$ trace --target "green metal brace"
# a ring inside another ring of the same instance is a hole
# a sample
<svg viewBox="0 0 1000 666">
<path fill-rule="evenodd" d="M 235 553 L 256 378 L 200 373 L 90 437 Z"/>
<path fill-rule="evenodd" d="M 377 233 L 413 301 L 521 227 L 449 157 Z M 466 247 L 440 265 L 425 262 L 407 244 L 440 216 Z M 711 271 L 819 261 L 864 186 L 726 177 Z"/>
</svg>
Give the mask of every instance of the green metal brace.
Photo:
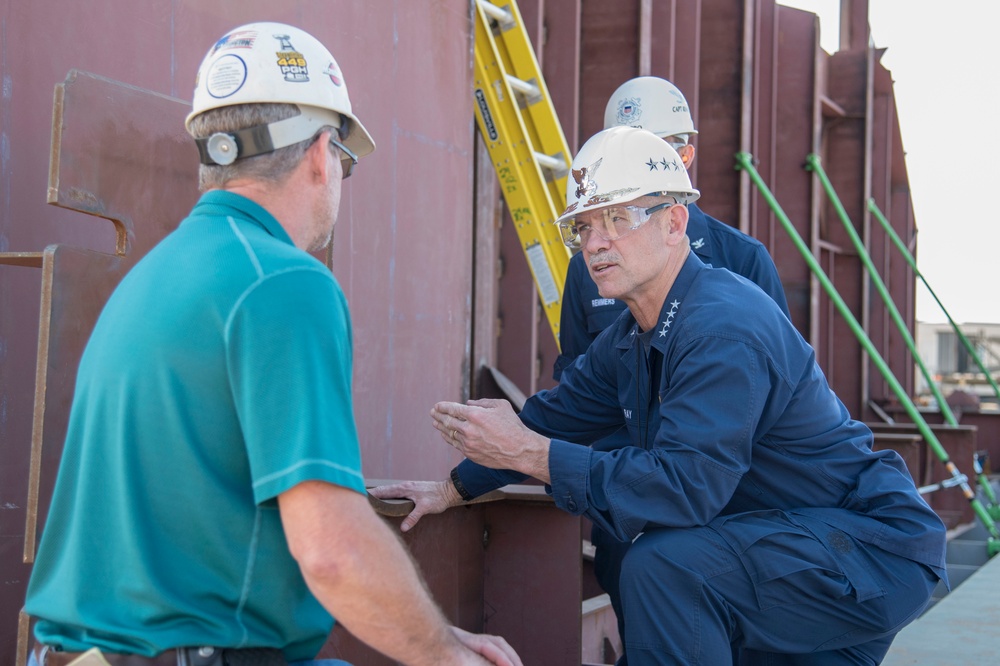
<svg viewBox="0 0 1000 666">
<path fill-rule="evenodd" d="M 956 485 L 960 487 L 975 513 L 990 534 L 987 545 L 989 557 L 1000 552 L 1000 533 L 993 519 L 976 497 L 974 493 L 909 397 L 821 267 L 809 248 L 802 239 L 753 165 L 753 157 L 750 153 L 740 152 L 735 155 L 737 169 L 747 173 L 766 201 L 833 303 L 873 361 L 928 444 L 948 471 Z"/>
<path fill-rule="evenodd" d="M 923 283 L 948 320 L 950 325 L 993 389 L 995 395 L 1000 401 L 1000 389 L 973 346 L 950 315 L 945 307 L 918 268 L 915 259 L 903 241 L 892 227 L 872 197 L 868 203 L 868 209 L 880 223 L 889 237 L 913 270 L 915 274 Z M 974 461 L 975 468 L 980 485 L 989 502 L 988 512 L 996 520 L 1000 520 L 1000 508 L 991 484 L 985 474 L 977 457 Z"/>
<path fill-rule="evenodd" d="M 826 193 L 850 238 L 870 277 L 906 344 L 932 392 L 945 421 L 951 426 L 957 426 L 958 422 L 933 378 L 920 356 L 913 338 L 909 330 L 870 257 L 864 242 L 856 230 L 823 168 L 819 156 L 811 153 L 806 159 L 806 169 L 817 174 Z"/>
<path fill-rule="evenodd" d="M 947 402 L 920 356 L 909 330 L 870 257 L 864 242 L 855 228 L 822 166 L 820 156 L 811 153 L 806 159 L 806 169 L 814 172 L 817 176 L 867 270 L 872 281 L 882 298 L 891 317 L 896 324 L 914 360 L 920 369 L 933 395 L 947 425 L 954 427 L 958 426 L 958 422 Z M 1000 519 L 1000 511 L 991 485 L 977 459 L 973 461 L 979 483 L 988 502 L 987 511 L 994 520 Z"/>
</svg>

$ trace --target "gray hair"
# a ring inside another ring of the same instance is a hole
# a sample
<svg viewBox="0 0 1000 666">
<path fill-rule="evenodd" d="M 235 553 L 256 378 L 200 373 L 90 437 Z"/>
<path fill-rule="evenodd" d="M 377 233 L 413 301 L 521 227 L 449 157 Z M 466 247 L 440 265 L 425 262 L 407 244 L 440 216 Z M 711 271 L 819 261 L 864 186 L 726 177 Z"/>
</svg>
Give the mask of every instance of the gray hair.
<svg viewBox="0 0 1000 666">
<path fill-rule="evenodd" d="M 312 138 L 266 153 L 238 160 L 229 165 L 199 165 L 199 191 L 222 187 L 230 181 L 239 178 L 248 178 L 272 184 L 280 184 L 297 166 L 317 135 L 327 129 L 337 132 L 333 126 L 321 128 Z M 227 106 L 209 110 L 193 118 L 189 124 L 189 134 L 196 139 L 208 137 L 217 132 L 230 132 L 256 126 L 274 123 L 301 114 L 296 105 L 284 103 L 258 103 Z"/>
</svg>

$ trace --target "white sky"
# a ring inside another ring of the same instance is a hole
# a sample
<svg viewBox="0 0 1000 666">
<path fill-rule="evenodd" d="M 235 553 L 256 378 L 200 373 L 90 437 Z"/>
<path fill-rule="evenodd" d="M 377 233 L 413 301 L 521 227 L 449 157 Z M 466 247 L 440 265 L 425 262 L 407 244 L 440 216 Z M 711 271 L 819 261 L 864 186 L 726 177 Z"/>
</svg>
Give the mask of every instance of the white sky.
<svg viewBox="0 0 1000 666">
<path fill-rule="evenodd" d="M 887 48 L 881 62 L 892 74 L 918 233 L 917 266 L 956 323 L 1000 323 L 1000 290 L 995 285 L 1000 266 L 1000 204 L 991 196 L 1000 190 L 1000 127 L 997 28 L 1000 23 L 1000 4 L 990 0 L 869 0 L 869 22 L 875 47 Z M 821 45 L 829 52 L 836 52 L 839 38 L 839 0 L 777 0 L 782 4 L 814 12 L 821 18 Z M 919 321 L 938 323 L 948 321 L 922 282 L 918 280 L 916 312 Z"/>
</svg>

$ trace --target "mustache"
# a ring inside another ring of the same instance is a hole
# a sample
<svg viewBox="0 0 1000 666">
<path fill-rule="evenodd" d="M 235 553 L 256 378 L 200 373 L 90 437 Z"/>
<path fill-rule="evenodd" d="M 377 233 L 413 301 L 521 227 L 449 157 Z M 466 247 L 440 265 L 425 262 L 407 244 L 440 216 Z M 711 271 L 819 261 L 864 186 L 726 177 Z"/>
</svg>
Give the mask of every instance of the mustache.
<svg viewBox="0 0 1000 666">
<path fill-rule="evenodd" d="M 609 251 L 605 251 L 591 256 L 588 261 L 588 265 L 592 267 L 594 264 L 603 262 L 616 263 L 620 262 L 620 256 L 613 252 Z"/>
</svg>

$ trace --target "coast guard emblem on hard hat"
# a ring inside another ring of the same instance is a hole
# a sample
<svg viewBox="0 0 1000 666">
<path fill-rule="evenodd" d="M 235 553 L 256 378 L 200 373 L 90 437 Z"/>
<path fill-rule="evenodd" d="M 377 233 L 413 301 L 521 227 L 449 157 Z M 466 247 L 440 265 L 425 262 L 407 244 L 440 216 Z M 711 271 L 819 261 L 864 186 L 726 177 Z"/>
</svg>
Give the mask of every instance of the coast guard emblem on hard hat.
<svg viewBox="0 0 1000 666">
<path fill-rule="evenodd" d="M 641 105 L 641 100 L 638 98 L 624 98 L 618 102 L 617 116 L 617 120 L 620 125 L 631 125 L 639 120 L 642 114 Z"/>
<path fill-rule="evenodd" d="M 572 175 L 578 186 L 576 190 L 576 197 L 579 198 L 591 195 L 596 192 L 598 186 L 593 177 L 603 161 L 602 157 L 594 163 L 587 167 L 579 169 L 572 169 Z"/>
<path fill-rule="evenodd" d="M 289 35 L 275 34 L 273 37 L 280 42 L 280 50 L 275 54 L 277 58 L 277 63 L 286 81 L 293 82 L 305 82 L 309 80 L 307 63 L 303 54 L 295 50 L 293 45 L 291 44 Z"/>
</svg>

